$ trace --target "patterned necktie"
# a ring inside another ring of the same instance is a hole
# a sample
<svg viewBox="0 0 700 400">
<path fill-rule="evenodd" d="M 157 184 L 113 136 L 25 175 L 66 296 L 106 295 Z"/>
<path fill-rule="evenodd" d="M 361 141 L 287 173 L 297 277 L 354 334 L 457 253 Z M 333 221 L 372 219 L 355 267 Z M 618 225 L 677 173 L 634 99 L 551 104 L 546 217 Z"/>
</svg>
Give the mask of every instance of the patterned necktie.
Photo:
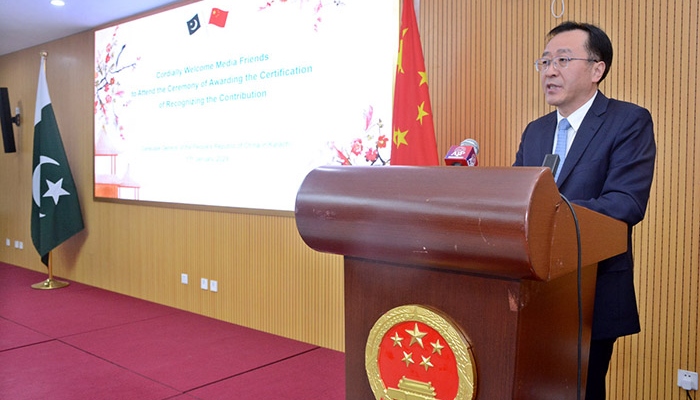
<svg viewBox="0 0 700 400">
<path fill-rule="evenodd" d="M 557 135 L 557 144 L 555 149 L 555 153 L 560 157 L 559 167 L 557 170 L 555 177 L 555 181 L 557 180 L 561 170 L 562 170 L 567 151 L 568 130 L 571 126 L 567 119 L 562 119 L 559 124 Z"/>
</svg>

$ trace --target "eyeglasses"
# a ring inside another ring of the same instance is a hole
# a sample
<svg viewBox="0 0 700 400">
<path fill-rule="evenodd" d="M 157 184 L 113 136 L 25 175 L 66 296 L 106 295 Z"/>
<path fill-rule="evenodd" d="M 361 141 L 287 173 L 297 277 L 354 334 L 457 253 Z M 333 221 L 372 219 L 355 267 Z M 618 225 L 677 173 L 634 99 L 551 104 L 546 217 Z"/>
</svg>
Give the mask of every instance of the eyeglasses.
<svg viewBox="0 0 700 400">
<path fill-rule="evenodd" d="M 546 72 L 550 65 L 554 65 L 556 69 L 566 69 L 570 61 L 574 60 L 578 60 L 590 62 L 597 62 L 600 60 L 580 58 L 564 57 L 557 57 L 552 59 L 546 58 L 541 58 L 535 61 L 534 63 L 536 71 L 541 72 Z"/>
</svg>

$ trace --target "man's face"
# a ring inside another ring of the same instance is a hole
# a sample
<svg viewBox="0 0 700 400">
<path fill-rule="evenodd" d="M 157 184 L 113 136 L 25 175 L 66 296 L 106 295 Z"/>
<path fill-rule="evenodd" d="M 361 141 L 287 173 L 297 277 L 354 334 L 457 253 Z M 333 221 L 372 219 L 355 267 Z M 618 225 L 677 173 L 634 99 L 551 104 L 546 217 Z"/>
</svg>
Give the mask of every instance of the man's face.
<svg viewBox="0 0 700 400">
<path fill-rule="evenodd" d="M 547 103 L 557 107 L 561 114 L 566 117 L 581 106 L 592 97 L 597 89 L 597 83 L 600 79 L 605 67 L 605 62 L 591 62 L 584 60 L 571 60 L 565 68 L 552 64 L 545 71 L 540 73 L 541 84 Z M 573 30 L 557 34 L 549 41 L 542 55 L 543 58 L 552 59 L 559 57 L 565 57 L 587 59 L 591 58 L 585 48 L 585 44 L 588 39 L 588 33 L 581 30 Z"/>
</svg>

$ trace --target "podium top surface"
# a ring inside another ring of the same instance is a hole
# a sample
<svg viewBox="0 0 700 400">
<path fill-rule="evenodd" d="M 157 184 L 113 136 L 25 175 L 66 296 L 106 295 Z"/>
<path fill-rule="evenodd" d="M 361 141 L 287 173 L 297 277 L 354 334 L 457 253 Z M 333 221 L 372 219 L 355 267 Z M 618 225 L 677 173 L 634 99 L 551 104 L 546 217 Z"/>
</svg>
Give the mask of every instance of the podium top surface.
<svg viewBox="0 0 700 400">
<path fill-rule="evenodd" d="M 574 216 L 561 198 L 549 168 L 540 167 L 383 167 L 331 166 L 314 169 L 307 175 L 297 194 L 295 216 L 298 230 L 304 241 L 314 250 L 400 264 L 450 269 L 512 279 L 532 279 L 546 281 L 575 270 L 577 266 L 577 246 Z M 575 214 L 581 230 L 583 265 L 589 265 L 626 251 L 626 224 L 575 205 Z"/>
</svg>

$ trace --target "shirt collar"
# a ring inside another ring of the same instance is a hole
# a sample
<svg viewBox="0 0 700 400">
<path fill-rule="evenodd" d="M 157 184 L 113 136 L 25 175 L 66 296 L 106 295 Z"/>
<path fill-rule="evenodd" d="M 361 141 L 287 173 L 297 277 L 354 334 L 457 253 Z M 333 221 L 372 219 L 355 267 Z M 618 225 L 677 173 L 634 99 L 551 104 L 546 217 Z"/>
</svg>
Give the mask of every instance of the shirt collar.
<svg viewBox="0 0 700 400">
<path fill-rule="evenodd" d="M 599 91 L 596 91 L 592 97 L 583 105 L 566 118 L 570 124 L 574 131 L 578 131 L 579 128 L 582 123 L 585 116 L 591 107 Z M 557 111 L 557 122 L 559 123 L 564 117 Z"/>
</svg>

